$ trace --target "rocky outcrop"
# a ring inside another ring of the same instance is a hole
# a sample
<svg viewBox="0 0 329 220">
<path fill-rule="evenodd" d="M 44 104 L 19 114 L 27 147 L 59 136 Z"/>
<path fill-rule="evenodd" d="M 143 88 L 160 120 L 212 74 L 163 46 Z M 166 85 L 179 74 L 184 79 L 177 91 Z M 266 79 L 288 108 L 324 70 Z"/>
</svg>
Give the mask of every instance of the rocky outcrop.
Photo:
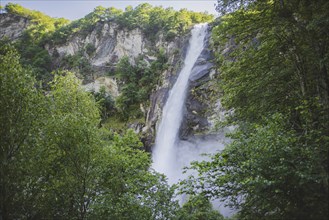
<svg viewBox="0 0 329 220">
<path fill-rule="evenodd" d="M 177 38 L 170 42 L 164 40 L 163 35 L 159 34 L 155 40 L 149 40 L 140 29 L 136 28 L 131 30 L 123 28 L 114 22 L 98 22 L 90 33 L 76 33 L 69 37 L 64 44 L 51 45 L 51 44 L 45 46 L 51 56 L 54 58 L 54 67 L 62 61 L 65 56 L 71 55 L 82 54 L 90 63 L 94 71 L 92 78 L 88 76 L 85 82 L 88 83 L 93 81 L 97 78 L 104 76 L 109 72 L 113 72 L 118 61 L 124 56 L 128 57 L 131 63 L 134 63 L 135 59 L 141 55 L 144 57 L 145 61 L 150 62 L 156 59 L 155 55 L 160 47 L 165 50 L 166 54 L 169 58 L 169 65 L 172 66 L 180 56 L 180 48 L 182 47 L 181 38 Z M 88 52 L 89 48 L 92 52 Z"/>
<path fill-rule="evenodd" d="M 205 42 L 205 47 L 198 58 L 192 70 L 189 80 L 189 88 L 186 101 L 185 112 L 180 131 L 180 138 L 185 139 L 190 138 L 197 135 L 206 134 L 211 132 L 213 127 L 213 119 L 216 112 L 214 109 L 216 101 L 212 96 L 212 89 L 215 83 L 212 79 L 217 72 L 213 69 L 214 65 L 213 62 L 214 56 L 212 51 L 210 48 L 211 27 L 209 27 L 209 31 L 206 37 Z"/>
<path fill-rule="evenodd" d="M 128 56 L 132 64 L 139 55 L 146 55 L 150 60 L 155 59 L 152 56 L 155 52 L 157 48 L 164 48 L 168 54 L 172 54 L 173 50 L 177 48 L 175 42 L 170 42 L 164 41 L 160 35 L 156 41 L 157 42 L 151 42 L 146 38 L 141 30 L 137 28 L 132 30 L 129 30 L 121 27 L 114 22 L 99 22 L 90 33 L 86 35 L 81 33 L 76 33 L 72 36 L 69 37 L 65 44 L 48 46 L 47 48 L 50 54 L 57 57 L 59 61 L 65 56 L 78 54 L 79 52 L 83 51 L 85 56 L 87 57 L 93 67 L 101 67 L 112 66 L 118 62 L 123 56 Z M 93 48 L 93 52 L 89 54 L 85 51 L 87 47 Z"/>
<path fill-rule="evenodd" d="M 0 14 L 0 39 L 4 39 L 6 38 L 12 41 L 17 40 L 23 33 L 26 30 L 30 23 L 30 21 L 26 18 L 19 16 L 11 14 L 3 13 L 5 14 Z"/>
<path fill-rule="evenodd" d="M 117 24 L 112 22 L 104 23 L 99 22 L 92 31 L 85 36 L 81 33 L 77 33 L 74 35 L 69 37 L 66 44 L 62 45 L 56 45 L 49 48 L 49 53 L 54 55 L 54 52 L 58 53 L 60 59 L 61 58 L 67 55 L 74 55 L 85 49 L 87 46 L 95 48 L 93 54 L 85 54 L 89 59 L 91 65 L 99 67 L 108 65 L 109 64 L 115 63 L 119 60 L 124 56 L 127 56 L 131 59 L 132 63 L 134 59 L 142 53 L 145 48 L 145 41 L 142 33 L 139 29 L 129 30 L 121 29 Z"/>
<path fill-rule="evenodd" d="M 118 97 L 119 93 L 118 85 L 116 80 L 114 78 L 104 76 L 106 77 L 100 77 L 96 79 L 93 82 L 83 85 L 83 88 L 87 91 L 96 92 L 96 93 L 100 92 L 102 88 L 104 88 L 106 93 L 107 93 L 111 94 L 113 98 L 114 98 Z"/>
</svg>

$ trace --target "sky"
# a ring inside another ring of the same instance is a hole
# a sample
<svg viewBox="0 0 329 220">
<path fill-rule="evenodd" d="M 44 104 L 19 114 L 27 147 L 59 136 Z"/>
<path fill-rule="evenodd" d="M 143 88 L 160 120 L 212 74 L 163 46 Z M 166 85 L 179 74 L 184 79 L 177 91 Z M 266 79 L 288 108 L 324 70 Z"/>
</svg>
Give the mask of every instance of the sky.
<svg viewBox="0 0 329 220">
<path fill-rule="evenodd" d="M 214 0 L 147 0 L 143 1 L 137 0 L 0 0 L 1 5 L 4 6 L 10 2 L 19 4 L 29 9 L 36 10 L 40 11 L 50 16 L 55 17 L 63 17 L 72 20 L 78 19 L 83 17 L 92 11 L 95 7 L 100 5 L 104 7 L 113 7 L 117 8 L 124 9 L 129 5 L 134 7 L 142 3 L 146 2 L 156 6 L 160 5 L 164 7 L 172 7 L 177 10 L 184 8 L 194 11 L 202 12 L 206 11 L 212 14 L 217 15 L 214 4 L 218 1 Z"/>
</svg>

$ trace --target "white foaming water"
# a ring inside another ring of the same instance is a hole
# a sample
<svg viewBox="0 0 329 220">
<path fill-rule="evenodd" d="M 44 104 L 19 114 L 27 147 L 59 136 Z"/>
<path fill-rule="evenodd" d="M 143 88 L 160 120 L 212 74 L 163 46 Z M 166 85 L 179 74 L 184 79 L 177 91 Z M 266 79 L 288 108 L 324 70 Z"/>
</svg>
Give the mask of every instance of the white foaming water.
<svg viewBox="0 0 329 220">
<path fill-rule="evenodd" d="M 179 75 L 175 84 L 171 90 L 167 101 L 163 109 L 162 119 L 156 135 L 156 142 L 155 147 L 152 153 L 153 159 L 153 168 L 157 171 L 166 175 L 168 179 L 169 184 L 173 184 L 177 182 L 177 148 L 175 147 L 178 141 L 178 136 L 183 114 L 183 107 L 185 102 L 186 92 L 188 85 L 189 76 L 194 65 L 204 46 L 204 41 L 207 31 L 207 25 L 205 24 L 194 25 L 189 43 L 189 47 L 184 62 L 184 66 Z"/>
<path fill-rule="evenodd" d="M 162 119 L 157 131 L 155 146 L 152 153 L 153 162 L 152 167 L 155 171 L 165 174 L 168 178 L 168 183 L 172 185 L 185 178 L 189 175 L 193 175 L 193 173 L 189 172 L 185 174 L 182 173 L 184 167 L 188 166 L 193 161 L 199 161 L 208 159 L 201 154 L 208 153 L 213 153 L 224 148 L 225 143 L 227 140 L 225 137 L 224 132 L 216 135 L 204 137 L 196 137 L 187 141 L 180 140 L 178 135 L 183 116 L 183 111 L 188 85 L 189 77 L 193 67 L 204 47 L 204 43 L 208 28 L 207 24 L 198 24 L 200 25 L 195 25 L 191 32 L 191 37 L 189 41 L 189 48 L 184 62 L 184 66 L 179 75 L 175 84 L 171 90 L 167 101 L 163 109 Z M 223 206 L 223 204 L 217 201 L 218 202 L 213 202 L 214 208 L 218 210 L 225 216 L 230 216 L 233 211 Z"/>
</svg>

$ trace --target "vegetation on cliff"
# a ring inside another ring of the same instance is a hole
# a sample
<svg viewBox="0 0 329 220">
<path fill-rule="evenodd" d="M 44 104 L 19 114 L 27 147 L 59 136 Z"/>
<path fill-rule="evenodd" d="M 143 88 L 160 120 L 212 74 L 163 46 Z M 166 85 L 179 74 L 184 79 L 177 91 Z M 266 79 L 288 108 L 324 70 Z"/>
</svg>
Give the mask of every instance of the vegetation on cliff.
<svg viewBox="0 0 329 220">
<path fill-rule="evenodd" d="M 119 25 L 121 28 L 130 30 L 137 28 L 141 29 L 147 38 L 153 40 L 160 34 L 165 34 L 166 40 L 172 40 L 174 37 L 186 34 L 190 27 L 195 23 L 208 22 L 213 20 L 213 15 L 185 10 L 176 11 L 172 8 L 154 7 L 146 3 L 133 8 L 129 6 L 123 11 L 112 7 L 106 8 L 99 6 L 95 8 L 93 12 L 78 20 L 71 22 L 63 18 L 52 18 L 38 11 L 34 11 L 23 7 L 18 4 L 8 3 L 5 7 L 6 12 L 28 18 L 31 22 L 28 29 L 24 33 L 24 34 L 16 43 L 16 47 L 21 55 L 22 63 L 34 67 L 39 80 L 40 79 L 49 80 L 51 77 L 49 73 L 56 68 L 52 65 L 51 58 L 45 48 L 46 45 L 56 45 L 66 43 L 70 37 L 76 34 L 83 36 L 88 34 L 95 29 L 97 24 L 107 22 L 113 22 Z M 92 48 L 85 48 L 88 55 L 92 53 Z"/>
<path fill-rule="evenodd" d="M 47 51 L 44 47 L 46 43 L 45 40 L 48 37 L 52 36 L 57 29 L 69 23 L 68 19 L 60 18 L 53 18 L 44 14 L 40 12 L 27 9 L 17 4 L 9 3 L 5 7 L 6 12 L 12 14 L 21 16 L 30 19 L 30 24 L 27 30 L 24 31 L 23 36 L 18 39 L 15 45 L 21 56 L 21 61 L 23 65 L 30 66 L 34 69 L 33 71 L 39 80 L 49 81 L 51 77 L 50 73 L 52 70 L 52 63 L 51 58 Z M 3 45 L 9 43 L 6 41 L 1 41 L 0 44 Z"/>
<path fill-rule="evenodd" d="M 83 18 L 72 22 L 72 23 L 57 30 L 52 39 L 55 43 L 62 43 L 66 41 L 68 37 L 74 33 L 87 34 L 93 30 L 97 22 L 113 22 L 119 24 L 121 28 L 130 29 L 140 28 L 149 39 L 154 40 L 157 35 L 161 33 L 164 34 L 167 40 L 171 40 L 175 37 L 184 35 L 193 24 L 205 22 L 209 22 L 213 20 L 213 15 L 209 14 L 190 11 L 184 9 L 177 11 L 172 8 L 154 7 L 146 2 L 134 8 L 129 6 L 123 11 L 112 7 L 106 8 L 99 6 L 94 9 L 95 10 Z"/>
<path fill-rule="evenodd" d="M 141 57 L 138 58 L 135 65 L 130 64 L 128 57 L 125 57 L 121 59 L 117 66 L 117 69 L 115 74 L 117 78 L 121 80 L 124 84 L 121 89 L 121 93 L 117 100 L 117 108 L 122 118 L 122 119 L 126 120 L 130 118 L 137 118 L 143 116 L 143 114 L 140 109 L 140 104 L 146 106 L 150 99 L 150 95 L 155 88 L 159 83 L 159 79 L 162 73 L 167 67 L 167 58 L 163 50 L 160 48 L 157 55 L 157 59 L 153 61 L 149 64 Z"/>
</svg>

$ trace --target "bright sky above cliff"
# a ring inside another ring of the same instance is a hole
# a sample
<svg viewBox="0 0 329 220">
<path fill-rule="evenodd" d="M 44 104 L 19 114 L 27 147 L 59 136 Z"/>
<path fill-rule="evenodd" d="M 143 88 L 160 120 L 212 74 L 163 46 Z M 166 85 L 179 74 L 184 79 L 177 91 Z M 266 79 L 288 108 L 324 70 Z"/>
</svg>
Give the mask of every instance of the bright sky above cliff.
<svg viewBox="0 0 329 220">
<path fill-rule="evenodd" d="M 36 10 L 40 11 L 50 16 L 55 17 L 63 17 L 72 20 L 78 19 L 83 17 L 92 11 L 95 7 L 100 5 L 106 7 L 110 7 L 112 6 L 117 8 L 124 9 L 129 5 L 131 5 L 134 7 L 142 3 L 146 2 L 152 5 L 157 6 L 161 5 L 166 8 L 167 7 L 172 7 L 177 10 L 182 8 L 186 8 L 189 10 L 201 12 L 207 11 L 212 14 L 217 14 L 215 10 L 215 6 L 216 0 L 178 0 L 180 1 L 172 0 L 147 0 L 143 1 L 135 0 L 0 0 L 1 5 L 5 6 L 8 2 L 17 3 L 29 9 Z"/>
</svg>

